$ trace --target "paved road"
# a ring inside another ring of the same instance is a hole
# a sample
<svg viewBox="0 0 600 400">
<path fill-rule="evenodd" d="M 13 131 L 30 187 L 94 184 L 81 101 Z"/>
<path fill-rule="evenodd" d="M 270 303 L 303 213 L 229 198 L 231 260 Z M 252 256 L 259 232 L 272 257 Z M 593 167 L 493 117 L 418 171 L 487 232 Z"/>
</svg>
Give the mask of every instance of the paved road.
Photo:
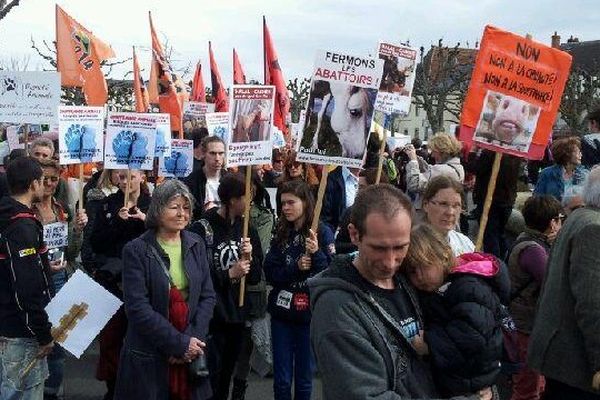
<svg viewBox="0 0 600 400">
<path fill-rule="evenodd" d="M 105 387 L 103 383 L 98 381 L 94 378 L 95 372 L 95 368 L 98 357 L 98 348 L 95 342 L 85 353 L 79 361 L 71 356 L 67 356 L 65 370 L 64 393 L 66 400 L 102 400 L 105 391 Z M 247 391 L 246 400 L 264 400 L 273 398 L 272 391 L 272 379 L 268 378 L 262 378 L 256 374 L 252 373 L 249 380 L 249 386 Z M 320 381 L 315 378 L 315 388 L 312 399 L 317 400 L 321 400 L 320 391 Z"/>
</svg>

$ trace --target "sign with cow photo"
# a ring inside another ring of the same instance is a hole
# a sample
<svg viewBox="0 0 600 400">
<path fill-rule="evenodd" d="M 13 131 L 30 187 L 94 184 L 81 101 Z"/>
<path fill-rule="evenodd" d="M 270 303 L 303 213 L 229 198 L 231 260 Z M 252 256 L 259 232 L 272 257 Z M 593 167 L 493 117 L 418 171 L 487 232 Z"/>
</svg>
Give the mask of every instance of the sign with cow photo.
<svg viewBox="0 0 600 400">
<path fill-rule="evenodd" d="M 387 114 L 395 113 L 399 113 L 405 116 L 409 113 L 410 107 L 412 100 L 412 92 L 414 84 L 416 72 L 416 62 L 417 50 L 407 46 L 381 42 L 378 48 L 378 57 L 384 61 L 383 74 L 375 106 L 376 111 L 381 111 Z"/>
<path fill-rule="evenodd" d="M 298 161 L 324 165 L 328 164 L 341 165 L 354 168 L 362 167 L 368 141 L 377 93 L 381 83 L 384 60 L 332 51 L 318 51 L 311 86 L 305 120 L 300 132 Z"/>
<path fill-rule="evenodd" d="M 549 140 L 571 64 L 571 56 L 567 53 L 506 31 L 490 26 L 486 26 L 461 116 L 461 141 L 468 143 L 474 142 L 480 147 L 531 159 L 541 159 Z"/>
<path fill-rule="evenodd" d="M 273 146 L 271 141 L 275 90 L 275 86 L 241 85 L 234 85 L 231 91 L 230 127 L 226 141 L 227 147 L 227 166 L 235 166 L 265 164 L 270 164 Z"/>
</svg>

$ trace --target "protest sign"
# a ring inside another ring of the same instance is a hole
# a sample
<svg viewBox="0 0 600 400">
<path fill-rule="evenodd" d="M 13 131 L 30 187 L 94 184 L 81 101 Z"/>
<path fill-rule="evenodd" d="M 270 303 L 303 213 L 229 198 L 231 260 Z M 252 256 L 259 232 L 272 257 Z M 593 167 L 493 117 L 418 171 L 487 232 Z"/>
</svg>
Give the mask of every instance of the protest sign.
<svg viewBox="0 0 600 400">
<path fill-rule="evenodd" d="M 194 159 L 193 154 L 193 140 L 177 139 L 171 139 L 171 152 L 169 156 L 164 156 L 159 157 L 159 171 L 158 175 L 164 177 L 173 177 L 182 178 L 190 175 L 193 169 L 193 163 Z"/>
<path fill-rule="evenodd" d="M 236 165 L 246 165 L 269 164 L 271 160 L 272 146 L 271 141 L 275 86 L 234 85 L 231 91 L 230 124 L 229 135 L 226 140 L 227 148 L 227 166 Z"/>
<path fill-rule="evenodd" d="M 43 226 L 43 235 L 44 241 L 46 245 L 49 249 L 55 248 L 64 247 L 68 245 L 68 226 L 67 222 L 55 222 Z"/>
<path fill-rule="evenodd" d="M 61 106 L 59 109 L 59 158 L 60 164 L 74 164 L 92 162 L 98 162 L 103 160 L 104 137 L 103 133 L 104 125 L 104 107 L 68 106 Z"/>
<path fill-rule="evenodd" d="M 401 149 L 406 145 L 411 143 L 411 136 L 409 135 L 401 135 L 399 136 L 394 136 L 390 137 L 390 136 L 386 137 L 386 142 L 388 146 L 390 151 L 392 152 L 396 149 Z"/>
<path fill-rule="evenodd" d="M 312 81 L 305 121 L 302 131 L 298 156 L 299 161 L 317 164 L 334 164 L 357 168 L 362 166 L 368 140 L 375 101 L 383 70 L 383 60 L 368 57 L 356 56 L 330 51 L 318 51 Z"/>
<path fill-rule="evenodd" d="M 403 45 L 398 45 L 382 42 L 380 42 L 378 49 L 379 58 L 384 61 L 383 74 L 375 105 L 375 110 L 383 112 L 387 114 L 395 113 L 399 113 L 405 116 L 409 113 L 416 71 L 416 60 L 417 50 Z"/>
<path fill-rule="evenodd" d="M 183 128 L 185 134 L 190 134 L 193 129 L 204 127 L 205 128 L 207 127 L 206 123 L 205 114 L 214 112 L 214 104 L 211 103 L 187 101 L 188 102 L 184 102 L 183 111 Z"/>
<path fill-rule="evenodd" d="M 220 138 L 225 142 L 229 134 L 229 112 L 216 112 L 214 113 L 206 113 L 205 118 L 207 129 L 209 133 L 209 136 L 216 136 Z"/>
<path fill-rule="evenodd" d="M 105 152 L 105 168 L 110 169 L 136 169 L 151 170 L 153 167 L 153 163 L 156 135 L 156 123 L 157 119 L 151 114 L 135 113 L 109 113 L 107 120 L 107 128 Z"/>
<path fill-rule="evenodd" d="M 65 349 L 79 359 L 85 350 L 122 304 L 120 300 L 97 283 L 81 270 L 77 270 L 45 308 L 50 322 L 53 326 L 53 338 Z"/>
<path fill-rule="evenodd" d="M 170 114 L 166 113 L 153 113 L 151 114 L 145 114 L 146 116 L 150 116 L 156 119 L 156 132 L 155 153 L 155 157 L 158 157 L 164 154 L 170 154 L 171 148 L 171 133 Z"/>
<path fill-rule="evenodd" d="M 480 147 L 495 151 L 533 159 L 540 159 L 548 142 L 571 65 L 571 56 L 567 53 L 506 31 L 486 25 L 461 117 L 461 141 L 469 144 L 474 141 Z"/>
<path fill-rule="evenodd" d="M 60 81 L 60 74 L 56 72 L 30 72 L 0 71 L 0 121 L 4 122 L 36 124 L 53 124 L 58 122 L 57 110 L 60 103 L 61 92 Z"/>
<path fill-rule="evenodd" d="M 277 127 L 273 126 L 271 143 L 273 148 L 281 148 L 285 147 L 286 144 L 285 139 L 282 132 Z"/>
</svg>

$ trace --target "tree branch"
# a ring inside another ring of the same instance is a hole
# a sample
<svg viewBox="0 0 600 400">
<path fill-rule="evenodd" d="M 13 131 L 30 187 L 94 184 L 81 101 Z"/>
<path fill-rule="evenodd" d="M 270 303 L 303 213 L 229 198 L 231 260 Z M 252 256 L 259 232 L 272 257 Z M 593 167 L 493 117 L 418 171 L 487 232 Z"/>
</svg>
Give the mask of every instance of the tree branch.
<svg viewBox="0 0 600 400">
<path fill-rule="evenodd" d="M 4 18 L 12 9 L 13 8 L 19 5 L 20 1 L 21 0 L 12 0 L 12 1 L 3 7 L 0 11 L 0 20 Z"/>
</svg>

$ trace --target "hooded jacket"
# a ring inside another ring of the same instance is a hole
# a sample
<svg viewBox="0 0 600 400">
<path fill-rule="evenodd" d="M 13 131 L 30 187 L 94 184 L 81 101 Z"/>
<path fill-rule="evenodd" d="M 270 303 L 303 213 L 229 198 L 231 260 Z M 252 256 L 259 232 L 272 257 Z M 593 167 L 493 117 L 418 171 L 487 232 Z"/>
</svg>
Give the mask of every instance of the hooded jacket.
<svg viewBox="0 0 600 400">
<path fill-rule="evenodd" d="M 421 302 L 425 323 L 424 339 L 428 345 L 435 380 L 444 395 L 455 395 L 476 392 L 495 383 L 500 370 L 500 362 L 503 346 L 503 338 L 500 323 L 500 304 L 508 304 L 510 293 L 510 283 L 507 267 L 493 256 L 479 253 L 467 253 L 458 257 L 458 264 L 451 272 L 445 284 L 434 293 L 420 293 Z"/>
<path fill-rule="evenodd" d="M 0 336 L 16 338 L 35 338 L 41 346 L 52 342 L 51 325 L 44 309 L 53 295 L 47 251 L 43 239 L 43 226 L 35 217 L 31 209 L 9 196 L 5 196 L 0 201 L 0 231 L 1 235 L 0 246 L 0 310 Z"/>
<path fill-rule="evenodd" d="M 249 297 L 246 295 L 244 307 L 239 308 L 239 280 L 230 279 L 228 271 L 239 258 L 239 243 L 242 236 L 242 221 L 239 217 L 233 225 L 218 214 L 218 207 L 207 211 L 202 219 L 191 225 L 190 230 L 204 239 L 206 246 L 213 286 L 216 296 L 216 304 L 211 324 L 221 324 L 226 323 L 241 324 L 246 321 L 251 306 Z M 262 275 L 262 253 L 260 241 L 256 230 L 250 227 L 249 234 L 252 247 L 252 260 L 249 272 L 246 277 L 246 291 L 248 285 L 255 285 L 259 283 Z"/>
<path fill-rule="evenodd" d="M 323 396 L 324 400 L 358 400 L 371 399 L 386 400 L 431 399 L 437 396 L 427 362 L 419 356 L 405 337 L 400 326 L 400 321 L 395 320 L 374 298 L 369 292 L 361 290 L 358 285 L 349 278 L 348 268 L 354 268 L 351 256 L 344 255 L 335 258 L 329 268 L 308 281 L 311 297 L 312 317 L 310 334 L 312 347 L 322 376 Z M 413 290 L 401 276 L 397 276 L 396 283 L 402 287 L 415 310 L 420 313 L 416 296 Z"/>
<path fill-rule="evenodd" d="M 440 176 L 448 176 L 455 179 L 461 183 L 463 183 L 465 176 L 465 171 L 458 157 L 452 157 L 442 163 L 429 166 L 425 172 L 420 173 L 419 164 L 417 160 L 411 160 L 406 165 L 406 181 L 407 191 L 416 195 L 415 207 L 420 210 L 421 207 L 421 195 L 424 191 L 429 181 L 435 177 Z"/>
</svg>

